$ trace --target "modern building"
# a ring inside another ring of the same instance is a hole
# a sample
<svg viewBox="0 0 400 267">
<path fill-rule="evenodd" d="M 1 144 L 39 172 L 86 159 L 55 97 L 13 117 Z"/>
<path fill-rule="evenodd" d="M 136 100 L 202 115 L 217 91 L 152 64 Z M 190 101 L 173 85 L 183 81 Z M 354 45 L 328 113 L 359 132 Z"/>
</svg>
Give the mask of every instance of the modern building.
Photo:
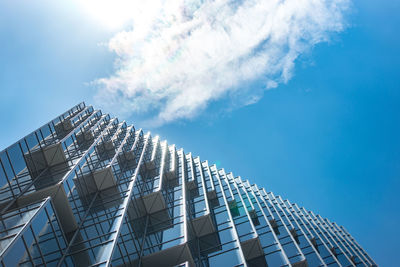
<svg viewBox="0 0 400 267">
<path fill-rule="evenodd" d="M 3 266 L 220 266 L 376 266 L 372 259 L 343 227 L 251 183 L 176 147 L 159 138 L 109 116 L 84 103 L 80 103 L 0 153 L 0 261 Z"/>
</svg>

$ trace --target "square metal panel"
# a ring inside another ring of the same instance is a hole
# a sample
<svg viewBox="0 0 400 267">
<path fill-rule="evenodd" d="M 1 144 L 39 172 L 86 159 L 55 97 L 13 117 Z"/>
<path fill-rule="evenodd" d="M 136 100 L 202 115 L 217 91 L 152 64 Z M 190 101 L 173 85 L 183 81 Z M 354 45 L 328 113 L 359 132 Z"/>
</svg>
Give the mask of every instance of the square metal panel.
<svg viewBox="0 0 400 267">
<path fill-rule="evenodd" d="M 258 238 L 253 238 L 240 243 L 246 260 L 250 260 L 264 255 L 263 248 L 262 250 L 261 244 Z"/>
<path fill-rule="evenodd" d="M 144 162 L 145 168 L 148 170 L 152 170 L 156 168 L 155 160 L 152 160 Z"/>
<path fill-rule="evenodd" d="M 125 170 L 128 169 L 132 169 L 136 167 L 137 165 L 136 158 L 135 160 L 135 155 L 133 151 L 124 151 L 118 155 L 117 160 L 119 165 L 121 169 Z"/>
<path fill-rule="evenodd" d="M 168 170 L 170 171 L 166 171 L 165 174 L 166 178 L 169 180 L 177 179 L 176 178 L 176 174 L 175 170 Z"/>
<path fill-rule="evenodd" d="M 76 137 L 78 144 L 83 144 L 81 143 L 89 142 L 94 140 L 94 136 L 92 131 L 90 130 L 86 130 L 82 132 L 81 132 L 76 135 Z"/>
<path fill-rule="evenodd" d="M 201 255 L 206 255 L 222 250 L 221 239 L 220 241 L 219 233 L 217 232 L 216 232 L 200 237 L 198 242 Z"/>
<path fill-rule="evenodd" d="M 292 266 L 295 267 L 308 267 L 308 263 L 306 259 L 303 260 L 295 263 L 292 263 Z"/>
<path fill-rule="evenodd" d="M 215 190 L 211 190 L 207 192 L 207 198 L 210 200 L 217 198 L 217 195 Z"/>
<path fill-rule="evenodd" d="M 167 249 L 162 250 L 144 257 L 142 259 L 142 267 L 153 267 L 155 266 L 160 267 L 168 267 L 177 265 L 185 262 L 189 262 L 189 266 L 195 266 L 193 260 L 190 250 L 187 244 L 178 245 Z"/>
<path fill-rule="evenodd" d="M 70 119 L 66 119 L 62 121 L 61 121 L 54 126 L 54 128 L 58 137 L 61 138 L 65 136 L 67 134 L 73 129 L 73 125 Z"/>
<path fill-rule="evenodd" d="M 212 233 L 216 231 L 216 229 L 213 222 L 211 217 L 210 214 L 209 214 L 193 219 L 192 220 L 193 231 L 194 231 L 197 237 L 201 237 Z"/>
<path fill-rule="evenodd" d="M 101 160 L 108 159 L 112 158 L 115 154 L 115 147 L 112 141 L 111 140 L 107 140 L 100 143 L 96 146 L 96 151 L 98 155 Z"/>
<path fill-rule="evenodd" d="M 64 167 L 68 167 L 67 162 L 65 154 L 62 147 L 61 143 L 56 143 L 37 150 L 30 153 L 26 153 L 24 156 L 29 170 L 32 176 L 35 177 L 40 174 L 40 172 L 49 167 L 57 166 Z"/>
<path fill-rule="evenodd" d="M 142 197 L 143 199 L 144 205 L 146 210 L 148 214 L 151 214 L 164 209 L 166 208 L 166 205 L 164 197 L 160 191 L 159 191 L 148 194 Z"/>
<path fill-rule="evenodd" d="M 193 180 L 188 181 L 186 182 L 186 186 L 187 190 L 191 191 L 192 190 L 196 189 L 197 187 L 197 181 L 193 179 Z"/>
<path fill-rule="evenodd" d="M 110 166 L 106 168 L 101 170 L 94 173 L 93 174 L 94 179 L 97 189 L 97 190 L 101 191 L 116 185 L 116 183 L 114 175 Z"/>
<path fill-rule="evenodd" d="M 107 189 L 117 185 L 116 184 L 115 178 L 110 166 L 106 168 L 102 169 L 93 173 L 89 173 L 83 176 L 80 176 L 76 178 L 73 178 L 74 183 L 77 185 L 77 189 L 79 194 L 84 195 L 90 194 L 99 191 Z"/>
</svg>

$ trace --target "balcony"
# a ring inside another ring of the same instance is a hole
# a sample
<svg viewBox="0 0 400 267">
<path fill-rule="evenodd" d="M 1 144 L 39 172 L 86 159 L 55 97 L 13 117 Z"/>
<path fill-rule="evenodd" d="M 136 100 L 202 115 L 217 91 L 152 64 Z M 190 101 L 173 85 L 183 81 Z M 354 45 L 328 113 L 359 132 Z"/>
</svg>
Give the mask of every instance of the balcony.
<svg viewBox="0 0 400 267">
<path fill-rule="evenodd" d="M 115 154 L 115 148 L 114 144 L 112 140 L 103 140 L 103 141 L 99 143 L 96 147 L 96 151 L 100 160 L 105 160 L 113 158 L 113 157 Z"/>
<path fill-rule="evenodd" d="M 67 135 L 68 133 L 72 131 L 73 127 L 72 121 L 69 119 L 65 119 L 61 121 L 54 125 L 54 129 L 55 129 L 57 135 L 60 139 Z"/>
<path fill-rule="evenodd" d="M 74 182 L 77 186 L 78 193 L 83 196 L 87 195 L 110 188 L 116 186 L 116 180 L 111 167 L 106 167 L 106 168 L 92 172 L 90 172 L 84 175 L 73 178 Z"/>
<path fill-rule="evenodd" d="M 241 246 L 243 253 L 244 256 L 249 266 L 255 266 L 266 267 L 268 266 L 265 259 L 263 250 L 260 241 L 258 237 L 241 242 Z"/>
<path fill-rule="evenodd" d="M 64 151 L 63 147 L 61 143 L 58 143 L 50 145 L 44 147 L 35 149 L 30 152 L 23 154 L 30 174 L 33 180 L 40 175 L 45 169 L 51 168 L 56 171 L 59 170 L 68 170 L 68 163 Z"/>
<path fill-rule="evenodd" d="M 132 169 L 136 168 L 137 164 L 135 155 L 133 151 L 124 151 L 118 155 L 117 158 L 118 163 L 121 169 L 124 170 Z"/>
</svg>

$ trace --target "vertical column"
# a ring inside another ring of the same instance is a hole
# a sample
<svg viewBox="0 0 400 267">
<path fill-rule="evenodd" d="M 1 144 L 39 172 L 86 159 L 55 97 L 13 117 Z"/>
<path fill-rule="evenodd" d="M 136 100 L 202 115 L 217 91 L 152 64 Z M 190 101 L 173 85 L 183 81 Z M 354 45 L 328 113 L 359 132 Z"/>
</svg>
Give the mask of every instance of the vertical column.
<svg viewBox="0 0 400 267">
<path fill-rule="evenodd" d="M 294 217 L 294 216 L 288 209 L 285 204 L 284 200 L 279 196 L 275 196 L 275 201 L 276 205 L 285 221 L 293 237 L 296 241 L 307 260 L 308 264 L 314 266 L 323 266 L 325 265 L 317 250 L 315 248 L 300 226 L 298 222 Z"/>
<path fill-rule="evenodd" d="M 130 171 L 120 171 L 117 161 L 117 153 L 104 169 L 113 170 L 105 176 L 99 176 L 94 178 L 103 178 L 106 183 L 114 180 L 115 184 L 106 188 L 102 188 L 98 189 L 85 210 L 87 210 L 79 226 L 79 228 L 72 237 L 70 244 L 59 263 L 59 265 L 72 261 L 77 265 L 89 265 L 94 264 L 106 266 L 110 264 L 112 255 L 116 245 L 121 228 L 122 223 L 126 215 L 134 183 L 140 168 L 136 168 L 134 174 Z M 145 138 L 143 149 L 137 151 L 136 157 L 138 162 L 138 167 L 143 163 L 143 156 L 146 149 L 147 138 Z M 117 151 L 120 153 L 124 143 L 128 140 L 128 136 L 125 136 Z M 135 135 L 134 131 L 128 133 Z"/>
<path fill-rule="evenodd" d="M 266 259 L 267 263 L 272 266 L 278 266 L 289 265 L 290 263 L 281 245 L 277 236 L 270 223 L 271 215 L 268 216 L 263 209 L 267 209 L 266 205 L 261 198 L 260 194 L 256 186 L 251 187 L 247 184 L 246 186 L 248 199 L 250 199 L 253 205 L 254 209 L 254 214 L 252 217 L 252 219 L 261 242 Z"/>
<path fill-rule="evenodd" d="M 334 226 L 328 219 L 324 219 L 327 225 L 330 229 L 341 241 L 344 246 L 349 250 L 351 254 L 350 258 L 356 266 L 367 266 L 371 265 L 364 257 L 364 255 L 357 250 L 343 235 L 341 231 Z"/>
<path fill-rule="evenodd" d="M 217 225 L 216 225 L 220 240 L 221 246 L 221 251 L 216 255 L 208 255 L 207 261 L 217 266 L 227 265 L 230 266 L 234 266 L 242 264 L 247 267 L 247 265 L 240 241 L 238 233 L 234 223 L 233 217 L 229 209 L 228 199 L 232 199 L 233 198 L 228 186 L 221 178 L 215 165 L 210 166 L 211 176 L 214 183 L 217 197 L 221 205 L 213 208 L 216 219 Z"/>
<path fill-rule="evenodd" d="M 292 204 L 291 206 L 293 211 L 297 216 L 297 218 L 301 221 L 305 228 L 309 230 L 311 234 L 310 238 L 312 238 L 310 240 L 316 250 L 317 250 L 321 257 L 327 265 L 332 266 L 342 266 L 338 260 L 333 254 L 328 245 L 324 241 L 324 237 L 321 237 L 318 231 L 314 226 L 307 218 L 303 213 L 301 209 L 296 205 L 298 204 Z"/>
<path fill-rule="evenodd" d="M 323 225 L 319 222 L 314 214 L 310 211 L 308 211 L 308 215 L 309 217 L 313 222 L 319 230 L 321 232 L 322 232 L 324 237 L 326 238 L 330 245 L 330 248 L 335 257 L 338 259 L 343 266 L 354 266 L 354 265 L 349 258 L 342 249 L 337 243 L 336 241 Z"/>
<path fill-rule="evenodd" d="M 282 218 L 279 213 L 275 203 L 271 200 L 273 196 L 270 192 L 268 194 L 263 188 L 262 195 L 266 202 L 269 207 L 269 209 L 272 213 L 274 218 L 270 222 L 287 256 L 291 264 L 293 264 L 304 261 L 304 257 L 301 251 L 287 226 L 285 224 Z"/>
</svg>

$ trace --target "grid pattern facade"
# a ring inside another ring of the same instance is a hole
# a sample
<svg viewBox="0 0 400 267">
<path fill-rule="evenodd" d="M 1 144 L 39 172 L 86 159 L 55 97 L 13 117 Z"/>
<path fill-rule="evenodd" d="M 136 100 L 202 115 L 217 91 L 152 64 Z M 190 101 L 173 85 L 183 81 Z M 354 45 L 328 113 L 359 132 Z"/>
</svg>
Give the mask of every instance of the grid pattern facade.
<svg viewBox="0 0 400 267">
<path fill-rule="evenodd" d="M 245 180 L 179 149 L 159 138 L 109 116 L 83 103 L 81 103 L 1 152 L 0 159 L 0 264 L 4 266 L 235 266 L 377 266 L 370 257 L 344 228 Z"/>
</svg>

